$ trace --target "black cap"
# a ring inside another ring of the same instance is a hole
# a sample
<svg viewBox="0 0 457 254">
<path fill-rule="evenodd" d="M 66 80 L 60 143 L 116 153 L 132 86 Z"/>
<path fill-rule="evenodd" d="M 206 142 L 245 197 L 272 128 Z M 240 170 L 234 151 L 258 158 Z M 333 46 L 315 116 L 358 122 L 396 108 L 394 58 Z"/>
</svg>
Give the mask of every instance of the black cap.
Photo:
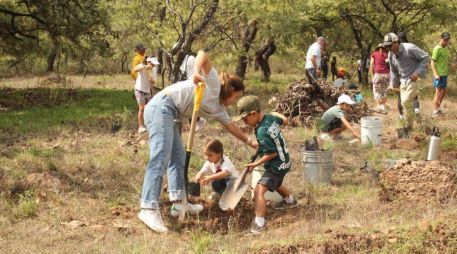
<svg viewBox="0 0 457 254">
<path fill-rule="evenodd" d="M 135 50 L 138 51 L 144 50 L 145 48 L 143 44 L 138 44 L 135 46 Z"/>
<path fill-rule="evenodd" d="M 441 35 L 441 39 L 450 39 L 450 33 L 448 32 L 443 32 Z"/>
</svg>

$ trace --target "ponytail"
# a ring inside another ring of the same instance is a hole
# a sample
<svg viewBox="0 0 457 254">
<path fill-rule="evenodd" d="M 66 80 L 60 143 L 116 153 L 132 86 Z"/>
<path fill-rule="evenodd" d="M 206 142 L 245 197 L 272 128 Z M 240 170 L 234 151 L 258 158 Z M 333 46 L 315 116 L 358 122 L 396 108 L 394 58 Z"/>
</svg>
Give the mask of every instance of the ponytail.
<svg viewBox="0 0 457 254">
<path fill-rule="evenodd" d="M 233 93 L 238 92 L 243 92 L 245 88 L 245 87 L 242 80 L 236 75 L 230 75 L 226 72 L 222 72 L 220 76 L 221 88 L 219 97 L 221 101 L 226 99 L 230 97 Z"/>
</svg>

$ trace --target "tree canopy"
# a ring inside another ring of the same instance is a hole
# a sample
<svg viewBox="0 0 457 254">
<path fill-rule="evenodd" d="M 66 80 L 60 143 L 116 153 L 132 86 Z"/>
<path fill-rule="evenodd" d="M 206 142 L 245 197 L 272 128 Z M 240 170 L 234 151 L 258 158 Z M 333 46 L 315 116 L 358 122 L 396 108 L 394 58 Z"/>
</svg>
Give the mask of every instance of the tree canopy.
<svg viewBox="0 0 457 254">
<path fill-rule="evenodd" d="M 257 0 L 247 1 L 192 0 L 188 1 L 137 0 L 127 1 L 89 0 L 85 1 L 73 0 L 64 1 L 52 0 L 2 0 L 0 4 L 0 62 L 5 63 L 2 72 L 13 72 L 17 64 L 23 62 L 33 63 L 35 71 L 53 71 L 61 65 L 76 72 L 99 71 L 119 72 L 126 71 L 135 44 L 140 42 L 148 46 L 148 54 L 158 55 L 162 63 L 163 73 L 170 81 L 176 81 L 179 74 L 179 66 L 187 54 L 203 49 L 224 57 L 223 64 L 230 62 L 241 76 L 249 63 L 256 62 L 267 76 L 270 67 L 262 64 L 273 54 L 297 57 L 304 54 L 316 36 L 325 36 L 329 43 L 326 53 L 338 52 L 351 58 L 366 60 L 375 46 L 382 41 L 383 35 L 389 32 L 405 31 L 415 43 L 427 49 L 431 47 L 431 36 L 442 30 L 455 31 L 452 25 L 454 19 L 457 1 L 421 0 L 360 0 L 356 2 L 347 0 L 335 1 L 328 0 L 290 1 Z M 303 62 L 299 57 L 295 66 L 299 68 Z M 88 67 L 97 62 L 97 69 Z"/>
</svg>

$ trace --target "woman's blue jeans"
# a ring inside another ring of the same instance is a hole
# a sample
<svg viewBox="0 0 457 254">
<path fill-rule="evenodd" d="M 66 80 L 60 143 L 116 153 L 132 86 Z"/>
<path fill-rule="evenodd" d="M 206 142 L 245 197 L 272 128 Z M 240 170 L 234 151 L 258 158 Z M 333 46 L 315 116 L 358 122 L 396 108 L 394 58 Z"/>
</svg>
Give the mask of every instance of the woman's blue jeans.
<svg viewBox="0 0 457 254">
<path fill-rule="evenodd" d="M 184 193 L 184 175 L 185 153 L 179 132 L 174 120 L 178 115 L 176 107 L 171 98 L 164 94 L 158 93 L 153 98 L 145 107 L 144 116 L 144 121 L 148 131 L 149 139 L 150 156 L 146 170 L 143 184 L 141 200 L 141 208 L 158 209 L 164 172 L 167 170 L 168 180 L 169 201 L 180 201 Z"/>
</svg>

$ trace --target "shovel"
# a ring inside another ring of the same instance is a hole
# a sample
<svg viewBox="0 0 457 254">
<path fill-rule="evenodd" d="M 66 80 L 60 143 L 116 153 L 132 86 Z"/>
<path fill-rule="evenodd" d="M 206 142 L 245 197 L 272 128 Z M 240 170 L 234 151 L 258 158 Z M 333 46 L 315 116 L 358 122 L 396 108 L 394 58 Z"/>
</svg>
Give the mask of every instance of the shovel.
<svg viewBox="0 0 457 254">
<path fill-rule="evenodd" d="M 233 210 L 236 206 L 246 191 L 248 189 L 249 185 L 245 183 L 246 176 L 249 170 L 247 166 L 242 172 L 240 177 L 229 182 L 227 187 L 219 200 L 219 204 L 220 208 L 224 211 L 229 210 Z M 254 162 L 258 155 L 258 151 L 254 156 L 251 157 L 251 163 Z"/>
<path fill-rule="evenodd" d="M 190 131 L 186 148 L 186 155 L 184 171 L 184 177 L 185 183 L 184 196 L 183 194 L 181 205 L 185 208 L 187 207 L 187 203 L 188 183 L 189 183 L 188 178 L 188 171 L 190 159 L 191 156 L 194 137 L 198 115 L 200 108 L 201 102 L 203 98 L 204 94 L 204 90 L 205 86 L 203 82 L 199 82 L 196 87 L 195 90 L 194 106 L 193 111 L 190 129 Z M 179 215 L 179 223 L 184 221 L 186 209 L 181 209 Z"/>
</svg>

